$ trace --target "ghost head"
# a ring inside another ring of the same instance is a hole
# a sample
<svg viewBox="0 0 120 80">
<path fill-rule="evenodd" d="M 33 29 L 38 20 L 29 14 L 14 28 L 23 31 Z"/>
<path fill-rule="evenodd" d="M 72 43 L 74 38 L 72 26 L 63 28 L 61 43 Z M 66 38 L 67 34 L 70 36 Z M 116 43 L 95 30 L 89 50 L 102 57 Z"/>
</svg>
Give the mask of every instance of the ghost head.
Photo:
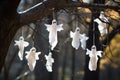
<svg viewBox="0 0 120 80">
<path fill-rule="evenodd" d="M 80 28 L 78 26 L 75 31 L 78 32 L 80 32 Z"/>
<path fill-rule="evenodd" d="M 92 51 L 95 52 L 96 52 L 96 46 L 94 44 L 91 48 Z"/>
<path fill-rule="evenodd" d="M 23 36 L 22 36 L 18 39 L 20 40 L 24 40 Z"/>
<path fill-rule="evenodd" d="M 30 52 L 31 51 L 32 52 L 36 52 L 36 48 L 35 47 L 31 48 Z"/>
<path fill-rule="evenodd" d="M 104 14 L 103 10 L 102 12 L 101 10 L 100 14 Z"/>
<path fill-rule="evenodd" d="M 96 46 L 94 44 L 91 49 L 92 51 L 92 49 L 96 49 Z"/>
<path fill-rule="evenodd" d="M 49 53 L 50 56 L 52 56 L 52 53 Z"/>
<path fill-rule="evenodd" d="M 57 24 L 57 22 L 54 18 L 52 21 L 52 24 Z"/>
</svg>

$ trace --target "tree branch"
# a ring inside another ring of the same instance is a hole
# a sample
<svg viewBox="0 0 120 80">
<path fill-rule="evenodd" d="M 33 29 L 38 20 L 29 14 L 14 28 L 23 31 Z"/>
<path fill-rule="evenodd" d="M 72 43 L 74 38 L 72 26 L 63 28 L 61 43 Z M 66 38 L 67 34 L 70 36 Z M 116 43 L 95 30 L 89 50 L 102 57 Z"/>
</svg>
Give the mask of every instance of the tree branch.
<svg viewBox="0 0 120 80">
<path fill-rule="evenodd" d="M 95 4 L 90 4 L 78 2 L 71 2 L 66 4 L 64 3 L 60 3 L 56 6 L 61 8 L 74 7 L 81 7 L 88 8 L 101 9 L 110 9 L 119 10 L 120 8 L 120 6 L 113 6 L 102 4 L 97 4 L 93 3 Z"/>
<path fill-rule="evenodd" d="M 20 19 L 20 23 L 19 23 L 21 26 L 27 24 L 32 23 L 30 22 L 34 22 L 41 19 L 46 16 L 53 12 L 53 11 L 52 7 L 53 9 L 55 5 L 55 2 L 52 2 L 55 0 L 50 0 L 46 1 L 39 3 L 36 5 L 22 12 L 19 12 Z"/>
<path fill-rule="evenodd" d="M 108 9 L 113 9 L 117 11 L 120 9 L 120 6 L 112 6 L 101 4 L 88 4 L 79 2 L 75 2 L 71 1 L 67 2 L 67 0 L 66 1 L 64 0 L 56 0 L 58 1 L 54 0 L 55 1 L 51 0 L 46 1 L 41 3 L 38 3 L 38 4 L 32 7 L 31 8 L 24 11 L 20 13 L 19 12 L 20 18 L 20 25 L 24 25 L 35 21 L 38 20 L 42 19 L 43 17 L 48 15 L 48 14 L 52 13 L 53 9 L 52 11 L 52 8 L 60 9 L 67 8 L 80 7 L 88 8 L 92 9 L 90 8 L 97 9 L 103 9 L 101 10 Z"/>
<path fill-rule="evenodd" d="M 106 38 L 102 41 L 103 46 L 104 45 L 108 45 L 113 38 L 114 38 L 117 33 L 120 33 L 120 26 L 119 24 L 116 28 L 115 27 L 113 31 L 112 29 L 112 32 L 108 34 Z M 106 47 L 107 46 L 105 46 L 105 47 Z"/>
</svg>

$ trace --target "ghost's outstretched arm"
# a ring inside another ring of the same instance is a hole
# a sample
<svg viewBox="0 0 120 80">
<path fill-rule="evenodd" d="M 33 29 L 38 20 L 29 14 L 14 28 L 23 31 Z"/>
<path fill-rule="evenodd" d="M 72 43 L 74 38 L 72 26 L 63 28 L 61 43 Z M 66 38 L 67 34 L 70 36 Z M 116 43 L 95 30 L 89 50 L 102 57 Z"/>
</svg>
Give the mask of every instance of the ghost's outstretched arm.
<svg viewBox="0 0 120 80">
<path fill-rule="evenodd" d="M 102 22 L 97 18 L 93 20 L 95 21 L 93 22 L 97 22 L 99 24 Z"/>
<path fill-rule="evenodd" d="M 47 32 L 48 31 L 50 31 L 51 25 L 47 24 L 45 24 Z"/>
<path fill-rule="evenodd" d="M 27 60 L 30 53 L 29 51 L 24 52 L 27 54 L 25 57 Z"/>
<path fill-rule="evenodd" d="M 14 46 L 21 44 L 20 43 L 20 41 L 15 40 L 15 42 Z"/>
<path fill-rule="evenodd" d="M 86 36 L 85 39 L 88 40 L 90 38 Z"/>
<path fill-rule="evenodd" d="M 24 47 L 26 47 L 30 44 L 28 42 L 24 41 Z"/>
<path fill-rule="evenodd" d="M 91 52 L 88 48 L 86 54 L 87 55 L 89 55 Z"/>
<path fill-rule="evenodd" d="M 48 60 L 48 56 L 46 54 L 45 56 L 46 60 Z"/>
<path fill-rule="evenodd" d="M 101 11 L 100 14 L 99 18 L 104 21 L 107 22 L 109 22 L 108 18 L 106 17 L 103 11 Z"/>
<path fill-rule="evenodd" d="M 70 33 L 70 37 L 73 38 L 74 34 L 71 30 Z"/>
<path fill-rule="evenodd" d="M 100 57 L 102 57 L 102 53 L 101 55 L 102 51 L 97 51 L 97 55 Z"/>
<path fill-rule="evenodd" d="M 35 55 L 36 60 L 39 60 L 39 56 L 41 53 L 42 52 L 37 52 Z"/>
<path fill-rule="evenodd" d="M 85 34 L 79 34 L 79 38 L 82 39 L 85 37 Z"/>
<path fill-rule="evenodd" d="M 63 24 L 59 24 L 57 27 L 57 31 L 59 31 L 63 30 L 63 26 L 62 28 Z"/>
<path fill-rule="evenodd" d="M 52 57 L 52 63 L 54 63 L 54 59 Z"/>
</svg>

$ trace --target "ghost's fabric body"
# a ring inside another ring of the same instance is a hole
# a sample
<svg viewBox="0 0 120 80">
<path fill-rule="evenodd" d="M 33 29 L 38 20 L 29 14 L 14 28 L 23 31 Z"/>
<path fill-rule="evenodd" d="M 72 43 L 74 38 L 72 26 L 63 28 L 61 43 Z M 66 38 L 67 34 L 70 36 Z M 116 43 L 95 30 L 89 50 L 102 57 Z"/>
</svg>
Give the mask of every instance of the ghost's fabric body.
<svg viewBox="0 0 120 80">
<path fill-rule="evenodd" d="M 45 55 L 45 59 L 47 60 L 46 65 L 46 69 L 49 71 L 47 72 L 52 72 L 53 71 L 52 68 L 52 64 L 54 63 L 54 59 L 52 57 L 52 53 L 51 52 L 47 55 L 49 56 Z"/>
<path fill-rule="evenodd" d="M 84 35 L 86 34 L 80 34 L 80 28 L 78 26 L 75 30 L 75 32 L 70 31 L 70 36 L 72 39 L 72 47 L 76 49 L 76 50 L 79 48 L 80 44 L 81 41 L 81 46 L 84 50 L 86 46 L 86 40 L 89 38 Z"/>
<path fill-rule="evenodd" d="M 17 45 L 19 49 L 18 55 L 20 59 L 20 60 L 24 60 L 23 59 L 24 48 L 28 46 L 30 44 L 28 42 L 24 41 L 24 39 L 22 35 L 19 39 L 19 41 L 15 40 L 15 47 Z"/>
<path fill-rule="evenodd" d="M 102 37 L 104 35 L 108 33 L 107 28 L 108 27 L 108 24 L 107 23 L 110 22 L 108 21 L 108 18 L 105 17 L 104 12 L 102 11 L 101 12 L 99 18 L 94 19 L 94 22 L 97 22 L 98 23 L 98 28 Z M 101 22 L 104 21 L 104 22 Z M 99 19 L 99 18 L 101 18 Z M 100 20 L 100 19 L 102 19 Z M 103 20 L 101 21 L 101 20 Z"/>
<path fill-rule="evenodd" d="M 25 56 L 28 62 L 28 64 L 30 71 L 33 71 L 35 67 L 36 64 L 36 60 L 39 60 L 39 57 L 38 56 L 42 53 L 40 52 L 36 52 L 36 48 L 32 47 L 34 48 L 29 49 L 31 50 L 29 51 L 24 52 L 28 55 Z"/>
<path fill-rule="evenodd" d="M 57 35 L 57 31 L 59 31 L 63 30 L 62 26 L 64 25 L 62 24 L 57 25 L 57 21 L 54 19 L 53 18 L 52 23 L 51 25 L 47 24 L 44 25 L 47 27 L 47 31 L 49 32 L 49 42 L 51 46 L 51 50 L 53 50 L 56 46 L 58 42 Z"/>
<path fill-rule="evenodd" d="M 80 38 L 81 46 L 85 51 L 86 47 L 86 42 L 89 38 L 84 34 L 81 34 L 81 40 Z"/>
<path fill-rule="evenodd" d="M 78 26 L 75 30 L 75 32 L 70 31 L 70 36 L 72 39 L 72 44 L 73 48 L 75 48 L 77 50 L 79 48 L 81 35 L 80 34 L 80 30 Z"/>
<path fill-rule="evenodd" d="M 89 55 L 90 59 L 89 62 L 89 66 L 88 67 L 90 71 L 95 71 L 97 68 L 98 56 L 101 57 L 102 57 L 102 53 L 101 55 L 102 51 L 96 51 L 96 46 L 94 44 L 91 49 L 91 51 L 87 49 L 86 55 Z"/>
</svg>

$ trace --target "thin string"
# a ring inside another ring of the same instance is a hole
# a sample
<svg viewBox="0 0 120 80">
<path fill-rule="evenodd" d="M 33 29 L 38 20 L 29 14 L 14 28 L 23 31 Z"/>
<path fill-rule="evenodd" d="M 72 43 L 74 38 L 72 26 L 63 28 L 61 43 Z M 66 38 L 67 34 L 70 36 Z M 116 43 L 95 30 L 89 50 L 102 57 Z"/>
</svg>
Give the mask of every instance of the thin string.
<svg viewBox="0 0 120 80">
<path fill-rule="evenodd" d="M 53 8 L 53 19 L 55 19 L 55 8 Z"/>
<path fill-rule="evenodd" d="M 33 48 L 35 43 L 33 40 Z"/>
<path fill-rule="evenodd" d="M 33 48 L 35 44 L 34 40 L 35 42 L 35 36 L 34 38 L 35 33 L 33 31 L 32 41 L 33 39 L 32 44 Z"/>
<path fill-rule="evenodd" d="M 21 34 L 23 37 L 23 26 L 21 29 Z"/>
<path fill-rule="evenodd" d="M 78 27 L 78 16 L 76 16 L 76 27 Z"/>
<path fill-rule="evenodd" d="M 95 23 L 93 21 L 93 45 L 95 45 Z M 94 16 L 93 19 L 94 21 Z"/>
</svg>

